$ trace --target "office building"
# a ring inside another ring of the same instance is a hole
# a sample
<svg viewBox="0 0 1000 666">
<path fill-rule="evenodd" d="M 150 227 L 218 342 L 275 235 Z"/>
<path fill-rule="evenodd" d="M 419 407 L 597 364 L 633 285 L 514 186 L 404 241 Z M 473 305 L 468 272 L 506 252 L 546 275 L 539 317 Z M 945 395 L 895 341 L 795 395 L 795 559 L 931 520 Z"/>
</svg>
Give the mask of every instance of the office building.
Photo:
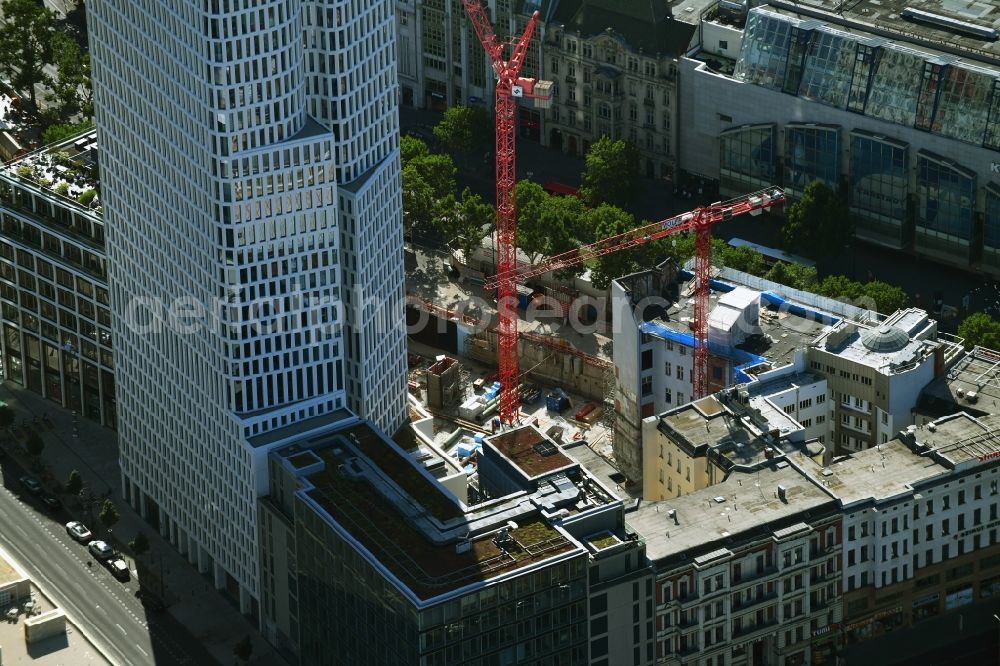
<svg viewBox="0 0 1000 666">
<path fill-rule="evenodd" d="M 447 453 L 428 443 L 408 452 L 361 420 L 336 426 L 320 436 L 303 437 L 269 455 L 272 494 L 260 500 L 264 578 L 264 626 L 268 638 L 305 664 L 464 664 L 469 666 L 496 663 L 585 664 L 653 663 L 652 582 L 641 541 L 624 526 L 624 506 L 605 483 L 573 457 L 575 449 L 600 462 L 583 444 L 560 444 L 529 425 L 485 439 L 476 472 L 454 471 Z"/>
<path fill-rule="evenodd" d="M 87 4 L 107 241 L 124 495 L 203 572 L 212 572 L 216 586 L 230 590 L 244 612 L 257 613 L 259 596 L 256 497 L 267 491 L 266 453 L 289 425 L 304 430 L 349 407 L 392 433 L 406 418 L 398 141 L 393 2 L 286 0 L 136 5 L 122 0 L 100 0 Z"/>
<path fill-rule="evenodd" d="M 611 286 L 617 390 L 614 443 L 615 460 L 629 479 L 637 480 L 643 477 L 641 432 L 643 419 L 687 403 L 692 397 L 693 336 L 690 326 L 693 317 L 692 274 L 666 263 L 613 281 Z M 875 314 L 855 306 L 795 289 L 724 267 L 713 282 L 710 299 L 708 387 L 711 392 L 752 380 L 757 374 L 792 363 L 797 350 L 802 350 L 829 327 L 844 317 L 866 321 Z"/>
<path fill-rule="evenodd" d="M 792 199 L 811 181 L 819 180 L 845 196 L 855 220 L 857 238 L 892 248 L 903 249 L 941 263 L 1000 276 L 1000 160 L 996 157 L 1000 144 L 1000 49 L 995 26 L 1000 10 L 994 3 L 959 4 L 936 0 L 914 4 L 905 0 L 868 0 L 847 4 L 824 0 L 778 0 L 751 9 L 744 23 L 708 17 L 692 58 L 682 58 L 679 75 L 686 91 L 681 97 L 680 166 L 718 182 L 725 193 L 741 193 L 771 184 L 783 185 Z"/>
<path fill-rule="evenodd" d="M 0 341 L 2 377 L 37 393 L 66 408 L 115 429 L 116 423 L 115 382 L 104 224 L 97 182 L 97 148 L 94 130 L 16 159 L 0 169 L 0 297 L 4 330 Z"/>
</svg>

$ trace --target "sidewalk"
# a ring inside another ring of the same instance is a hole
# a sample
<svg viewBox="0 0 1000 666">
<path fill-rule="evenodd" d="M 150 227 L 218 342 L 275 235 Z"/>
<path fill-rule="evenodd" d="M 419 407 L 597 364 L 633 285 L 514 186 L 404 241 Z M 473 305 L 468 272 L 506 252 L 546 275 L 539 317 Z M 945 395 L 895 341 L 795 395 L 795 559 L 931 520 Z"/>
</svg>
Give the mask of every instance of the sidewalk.
<svg viewBox="0 0 1000 666">
<path fill-rule="evenodd" d="M 122 499 L 116 433 L 94 422 L 78 417 L 56 404 L 10 382 L 2 382 L 0 386 L 0 397 L 16 414 L 15 426 L 38 417 L 39 423 L 36 427 L 45 443 L 42 459 L 55 480 L 63 484 L 73 469 L 79 470 L 86 487 L 97 497 L 109 492 L 121 518 L 111 531 L 122 547 L 140 531 L 148 537 L 151 550 L 141 558 L 147 564 L 153 560 L 158 571 L 162 559 L 167 612 L 190 632 L 190 638 L 202 644 L 221 665 L 233 664 L 233 646 L 245 636 L 250 636 L 254 648 L 249 666 L 285 666 L 287 662 L 272 649 L 258 632 L 256 626 L 240 614 L 237 608 L 214 589 L 207 576 L 203 576 Z M 128 557 L 130 568 L 135 569 L 133 559 Z"/>
</svg>

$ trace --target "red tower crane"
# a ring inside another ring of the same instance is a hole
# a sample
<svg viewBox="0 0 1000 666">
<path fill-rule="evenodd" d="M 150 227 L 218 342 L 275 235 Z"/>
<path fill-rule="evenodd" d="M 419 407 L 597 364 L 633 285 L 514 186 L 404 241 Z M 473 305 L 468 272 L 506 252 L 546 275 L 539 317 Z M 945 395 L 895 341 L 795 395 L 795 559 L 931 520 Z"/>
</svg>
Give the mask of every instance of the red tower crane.
<svg viewBox="0 0 1000 666">
<path fill-rule="evenodd" d="M 518 366 L 517 301 L 514 271 L 516 267 L 515 133 L 516 121 L 515 114 L 518 98 L 535 98 L 537 107 L 545 108 L 551 101 L 551 83 L 519 76 L 539 15 L 538 10 L 531 16 L 521 37 L 514 43 L 510 60 L 503 60 L 506 43 L 498 41 L 487 14 L 480 0 L 463 0 L 464 6 L 478 37 L 491 61 L 497 79 L 495 101 L 496 126 L 496 245 L 498 278 L 495 283 L 498 300 L 498 359 L 501 388 L 499 410 L 501 421 L 510 424 L 516 419 L 519 407 L 519 373 Z"/>
<path fill-rule="evenodd" d="M 745 214 L 757 215 L 769 208 L 784 203 L 785 197 L 782 188 L 771 187 L 723 202 L 719 202 L 592 243 L 552 257 L 540 264 L 522 270 L 512 269 L 507 274 L 499 273 L 486 281 L 485 286 L 489 290 L 503 283 L 513 284 L 548 272 L 572 266 L 598 257 L 641 245 L 673 234 L 694 231 L 696 240 L 694 261 L 695 299 L 693 330 L 694 334 L 693 397 L 698 398 L 706 395 L 708 358 L 707 338 L 709 291 L 709 274 L 711 254 L 711 228 L 714 224 Z M 512 391 L 514 404 L 518 398 L 518 382 L 501 384 L 501 397 L 505 391 Z M 510 423 L 516 414 L 503 421 Z M 503 336 L 502 330 L 498 330 L 498 335 Z"/>
</svg>

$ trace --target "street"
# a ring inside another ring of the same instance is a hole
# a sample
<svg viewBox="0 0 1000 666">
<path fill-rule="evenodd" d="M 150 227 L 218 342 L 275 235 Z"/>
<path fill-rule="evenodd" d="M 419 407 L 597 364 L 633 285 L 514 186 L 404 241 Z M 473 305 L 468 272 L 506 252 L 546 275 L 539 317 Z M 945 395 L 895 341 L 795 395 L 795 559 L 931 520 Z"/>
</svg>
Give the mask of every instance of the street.
<svg viewBox="0 0 1000 666">
<path fill-rule="evenodd" d="M 858 242 L 841 253 L 817 263 L 819 278 L 836 273 L 862 281 L 872 278 L 898 286 L 910 296 L 913 306 L 933 309 L 935 295 L 939 292 L 945 304 L 960 308 L 964 296 L 969 296 L 969 310 L 1000 313 L 1000 291 L 994 283 L 969 272 L 947 267 L 898 251 Z M 537 141 L 520 137 L 517 141 L 517 179 L 529 178 L 538 183 L 554 180 L 578 187 L 585 160 L 544 147 Z M 664 180 L 641 178 L 643 190 L 628 209 L 639 221 L 664 219 L 708 202 L 675 194 Z M 727 240 L 736 237 L 777 248 L 781 218 L 766 214 L 758 217 L 744 217 L 714 226 L 713 235 Z M 495 183 L 492 165 L 478 164 L 476 169 L 459 168 L 457 175 L 458 192 L 466 186 L 492 204 L 495 200 Z M 440 112 L 400 107 L 401 132 L 414 127 L 427 134 L 440 119 Z M 941 322 L 942 330 L 953 331 L 955 322 Z"/>
<path fill-rule="evenodd" d="M 19 561 L 39 587 L 66 612 L 111 660 L 121 665 L 144 664 L 183 664 L 206 663 L 195 658 L 151 618 L 153 626 L 147 621 L 145 609 L 135 595 L 138 585 L 133 575 L 129 583 L 120 582 L 103 566 L 92 558 L 86 547 L 70 538 L 61 522 L 62 513 L 52 516 L 30 502 L 18 479 L 23 472 L 9 455 L 1 462 L 4 488 L 0 492 L 0 544 Z"/>
</svg>

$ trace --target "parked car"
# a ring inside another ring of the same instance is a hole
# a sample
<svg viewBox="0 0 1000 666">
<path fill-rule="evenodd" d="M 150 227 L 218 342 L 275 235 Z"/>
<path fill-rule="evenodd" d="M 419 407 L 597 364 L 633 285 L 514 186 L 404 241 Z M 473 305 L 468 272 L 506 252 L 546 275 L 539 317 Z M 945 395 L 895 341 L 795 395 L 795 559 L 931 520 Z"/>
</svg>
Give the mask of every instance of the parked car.
<svg viewBox="0 0 1000 666">
<path fill-rule="evenodd" d="M 27 475 L 25 475 L 19 478 L 20 483 L 30 492 L 37 495 L 41 493 L 43 489 L 39 481 L 32 477 Z"/>
<path fill-rule="evenodd" d="M 94 558 L 100 561 L 107 560 L 113 556 L 113 549 L 107 543 L 102 540 L 89 541 L 88 549 Z"/>
<path fill-rule="evenodd" d="M 105 565 L 118 580 L 124 581 L 128 581 L 130 577 L 130 572 L 126 563 L 121 557 L 114 557 L 104 561 Z"/>
<path fill-rule="evenodd" d="M 51 511 L 58 511 L 62 506 L 60 500 L 52 494 L 44 491 L 41 495 L 41 500 L 45 507 Z"/>
<path fill-rule="evenodd" d="M 67 532 L 72 538 L 81 543 L 89 543 L 92 539 L 92 533 L 84 524 L 78 521 L 71 521 L 65 525 Z"/>
</svg>

